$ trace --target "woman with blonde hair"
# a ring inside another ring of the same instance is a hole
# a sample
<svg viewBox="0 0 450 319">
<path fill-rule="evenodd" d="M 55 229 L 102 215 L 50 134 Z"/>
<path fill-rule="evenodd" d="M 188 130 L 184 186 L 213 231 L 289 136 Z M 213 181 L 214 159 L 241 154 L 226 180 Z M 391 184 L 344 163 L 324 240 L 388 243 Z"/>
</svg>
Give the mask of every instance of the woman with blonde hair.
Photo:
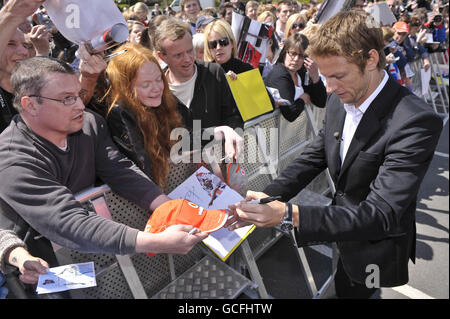
<svg viewBox="0 0 450 319">
<path fill-rule="evenodd" d="M 131 43 L 135 43 L 136 44 L 140 42 L 140 39 L 142 35 L 142 33 L 146 27 L 145 26 L 141 21 L 133 20 L 128 20 L 127 22 L 128 26 L 129 34 L 127 41 Z"/>
<path fill-rule="evenodd" d="M 166 79 L 160 67 L 151 50 L 139 44 L 125 44 L 116 50 L 116 52 L 126 49 L 127 51 L 112 58 L 106 70 L 110 85 L 107 95 L 109 105 L 107 117 L 107 121 L 113 138 L 120 150 L 129 158 L 147 175 L 163 189 L 169 172 L 170 149 L 175 142 L 170 140 L 170 133 L 174 128 L 182 126 L 182 122 L 177 110 L 177 103 L 170 90 Z"/>
<path fill-rule="evenodd" d="M 148 22 L 148 18 L 149 10 L 146 4 L 142 2 L 137 2 L 137 3 L 132 6 L 131 6 L 129 10 L 134 13 L 145 26 L 146 26 Z"/>
<path fill-rule="evenodd" d="M 269 24 L 273 26 L 275 26 L 276 20 L 276 16 L 270 11 L 265 11 L 258 15 L 257 21 L 262 23 Z"/>
<path fill-rule="evenodd" d="M 291 15 L 286 23 L 286 26 L 284 34 L 284 39 L 288 38 L 295 33 L 301 31 L 306 27 L 307 23 L 306 17 L 298 13 Z"/>
<path fill-rule="evenodd" d="M 219 63 L 226 73 L 231 71 L 235 74 L 237 74 L 254 69 L 250 64 L 243 62 L 237 58 L 237 44 L 230 26 L 226 21 L 218 19 L 212 22 L 207 25 L 204 31 L 205 47 L 204 56 L 204 60 Z"/>
</svg>

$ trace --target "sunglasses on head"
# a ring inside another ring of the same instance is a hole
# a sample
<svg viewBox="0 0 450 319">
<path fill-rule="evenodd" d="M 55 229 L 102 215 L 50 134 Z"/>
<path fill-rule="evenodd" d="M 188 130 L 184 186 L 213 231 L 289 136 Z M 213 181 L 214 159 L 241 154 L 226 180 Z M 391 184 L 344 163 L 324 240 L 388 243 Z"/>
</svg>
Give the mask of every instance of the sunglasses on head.
<svg viewBox="0 0 450 319">
<path fill-rule="evenodd" d="M 218 43 L 222 47 L 226 46 L 230 43 L 230 39 L 226 37 L 218 40 L 208 41 L 208 45 L 209 49 L 216 49 Z"/>
<path fill-rule="evenodd" d="M 298 24 L 294 24 L 292 25 L 292 29 L 301 28 L 301 29 L 305 28 L 305 24 L 304 23 L 300 23 Z"/>
</svg>

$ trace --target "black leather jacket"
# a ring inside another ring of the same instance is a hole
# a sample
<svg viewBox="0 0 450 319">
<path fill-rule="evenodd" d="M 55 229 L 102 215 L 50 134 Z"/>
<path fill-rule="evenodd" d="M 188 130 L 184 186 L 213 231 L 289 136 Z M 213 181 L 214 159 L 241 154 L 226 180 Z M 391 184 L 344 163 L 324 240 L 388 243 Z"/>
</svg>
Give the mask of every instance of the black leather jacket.
<svg viewBox="0 0 450 319">
<path fill-rule="evenodd" d="M 137 120 L 128 108 L 116 104 L 111 110 L 107 117 L 107 121 L 113 141 L 115 142 L 121 152 L 134 162 L 144 173 L 152 179 L 152 162 L 145 150 L 144 143 L 144 138 L 138 126 Z"/>
</svg>

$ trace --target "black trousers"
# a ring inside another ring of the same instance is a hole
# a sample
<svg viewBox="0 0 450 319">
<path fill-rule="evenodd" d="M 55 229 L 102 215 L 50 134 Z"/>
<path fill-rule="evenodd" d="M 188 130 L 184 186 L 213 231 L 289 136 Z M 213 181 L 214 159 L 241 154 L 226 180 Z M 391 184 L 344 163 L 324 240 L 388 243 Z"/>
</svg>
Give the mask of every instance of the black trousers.
<svg viewBox="0 0 450 319">
<path fill-rule="evenodd" d="M 338 261 L 337 269 L 334 280 L 335 284 L 336 294 L 337 298 L 346 299 L 368 299 L 375 293 L 380 290 L 377 288 L 367 288 L 366 285 L 357 283 L 351 280 L 345 272 L 340 257 Z"/>
</svg>

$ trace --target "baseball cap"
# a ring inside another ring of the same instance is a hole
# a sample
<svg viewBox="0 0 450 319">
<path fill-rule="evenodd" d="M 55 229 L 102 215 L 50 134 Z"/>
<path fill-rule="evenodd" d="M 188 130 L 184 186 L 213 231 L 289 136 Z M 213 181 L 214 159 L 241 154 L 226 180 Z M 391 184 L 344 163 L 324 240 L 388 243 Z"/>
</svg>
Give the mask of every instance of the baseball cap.
<svg viewBox="0 0 450 319">
<path fill-rule="evenodd" d="M 203 26 L 205 26 L 216 19 L 217 18 L 206 16 L 201 16 L 197 19 L 195 28 L 198 29 Z"/>
<path fill-rule="evenodd" d="M 402 21 L 398 21 L 393 25 L 393 29 L 398 32 L 404 32 L 408 33 L 409 31 L 409 27 L 407 23 Z"/>
<path fill-rule="evenodd" d="M 201 232 L 211 233 L 216 231 L 223 227 L 228 217 L 228 211 L 224 209 L 206 209 L 196 204 L 184 199 L 175 199 L 166 202 L 161 205 L 153 212 L 146 225 L 144 232 L 153 233 L 157 233 L 162 232 L 170 226 L 182 224 L 183 225 L 191 225 L 197 228 Z M 149 257 L 155 254 L 149 253 Z"/>
</svg>

